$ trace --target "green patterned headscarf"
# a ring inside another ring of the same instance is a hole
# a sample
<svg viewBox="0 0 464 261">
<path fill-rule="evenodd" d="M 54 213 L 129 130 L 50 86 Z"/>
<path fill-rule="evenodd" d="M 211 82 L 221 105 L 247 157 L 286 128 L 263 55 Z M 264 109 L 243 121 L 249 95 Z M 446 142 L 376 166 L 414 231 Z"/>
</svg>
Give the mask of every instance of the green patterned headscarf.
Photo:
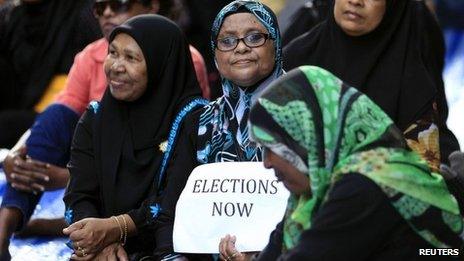
<svg viewBox="0 0 464 261">
<path fill-rule="evenodd" d="M 426 162 L 417 154 L 408 149 L 400 131 L 395 127 L 391 119 L 365 95 L 346 85 L 328 71 L 314 66 L 303 66 L 293 70 L 272 84 L 262 95 L 251 111 L 249 120 L 252 139 L 285 159 L 302 172 L 309 174 L 311 191 L 303 195 L 291 195 L 288 204 L 284 227 L 284 249 L 294 248 L 303 230 L 311 228 L 311 219 L 325 201 L 331 185 L 345 174 L 352 173 L 359 173 L 373 180 L 389 198 L 393 206 L 417 234 L 437 248 L 460 247 L 463 241 L 459 236 L 463 230 L 463 225 L 456 199 L 448 192 L 445 182 L 439 174 L 431 173 Z M 434 232 L 444 230 L 451 232 L 444 235 Z"/>
</svg>

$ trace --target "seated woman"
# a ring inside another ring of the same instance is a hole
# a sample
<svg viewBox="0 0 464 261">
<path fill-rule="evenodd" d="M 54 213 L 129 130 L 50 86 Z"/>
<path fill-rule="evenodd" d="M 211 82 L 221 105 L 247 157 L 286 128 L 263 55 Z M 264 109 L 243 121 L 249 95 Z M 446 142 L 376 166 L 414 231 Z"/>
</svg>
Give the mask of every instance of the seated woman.
<svg viewBox="0 0 464 261">
<path fill-rule="evenodd" d="M 410 147 L 421 154 L 429 163 L 431 169 L 438 172 L 440 162 L 447 162 L 449 153 L 460 149 L 458 142 L 447 126 L 448 108 L 445 95 L 442 74 L 444 62 L 445 47 L 442 32 L 435 18 L 426 7 L 423 1 L 402 1 L 384 0 L 368 1 L 334 0 L 326 20 L 312 30 L 296 39 L 284 48 L 284 69 L 289 70 L 302 65 L 315 65 L 327 69 L 346 82 L 362 91 L 385 111 L 404 134 Z"/>
<path fill-rule="evenodd" d="M 238 0 L 231 3 L 223 8 L 217 16 L 213 24 L 212 33 L 212 46 L 217 66 L 222 78 L 222 84 L 224 95 L 204 108 L 193 113 L 187 117 L 181 130 L 178 142 L 167 170 L 167 183 L 160 208 L 160 212 L 155 225 L 156 247 L 155 255 L 159 258 L 174 258 L 172 238 L 175 208 L 178 199 L 192 170 L 198 165 L 217 162 L 234 161 L 260 161 L 262 157 L 260 148 L 251 144 L 248 138 L 248 129 L 247 124 L 249 111 L 251 104 L 256 98 L 268 85 L 272 81 L 282 74 L 281 63 L 281 41 L 276 17 L 270 9 L 259 2 Z"/>
<path fill-rule="evenodd" d="M 141 15 L 130 19 L 114 29 L 109 38 L 109 50 L 104 66 L 109 85 L 100 104 L 93 101 L 78 123 L 72 145 L 70 162 L 68 166 L 70 173 L 70 181 L 64 199 L 67 210 L 65 216 L 72 225 L 62 231 L 73 241 L 74 255 L 71 257 L 81 260 L 91 260 L 111 256 L 121 258 L 127 254 L 133 259 L 150 254 L 154 246 L 154 238 L 150 231 L 153 221 L 153 211 L 158 193 L 164 183 L 160 172 L 167 157 L 166 147 L 170 147 L 176 138 L 176 131 L 185 114 L 199 105 L 206 105 L 205 101 L 199 97 L 201 92 L 197 82 L 187 42 L 181 30 L 171 21 L 158 15 Z"/>
<path fill-rule="evenodd" d="M 108 36 L 114 28 L 134 16 L 142 14 L 155 13 L 176 20 L 176 13 L 177 5 L 174 0 L 139 0 L 135 1 L 117 0 L 91 0 L 94 2 L 93 11 L 99 22 L 104 37 L 88 45 L 83 51 L 76 55 L 63 90 L 59 93 L 54 102 L 49 106 L 36 119 L 30 130 L 30 136 L 25 139 L 21 139 L 10 152 L 3 163 L 3 169 L 8 183 L 2 193 L 3 199 L 0 206 L 0 256 L 8 250 L 9 240 L 13 233 L 17 236 L 37 235 L 46 236 L 62 236 L 62 229 L 67 226 L 63 218 L 53 219 L 37 219 L 29 220 L 44 191 L 66 188 L 69 178 L 69 172 L 65 167 L 69 159 L 69 153 L 75 126 L 91 100 L 100 101 L 107 86 L 103 65 L 104 60 L 108 52 Z M 197 77 L 204 97 L 208 97 L 209 88 L 204 60 L 197 50 L 190 46 L 190 50 Z"/>
<path fill-rule="evenodd" d="M 264 166 L 275 170 L 275 174 L 291 192 L 285 217 L 271 235 L 269 244 L 258 256 L 256 260 L 422 260 L 420 249 L 447 248 L 445 260 L 457 254 L 463 243 L 459 236 L 463 231 L 463 224 L 455 198 L 449 193 L 441 175 L 431 172 L 426 162 L 416 153 L 408 149 L 401 133 L 386 114 L 365 95 L 348 86 L 327 71 L 314 66 L 302 66 L 273 83 L 252 108 L 250 114 L 250 136 L 265 148 Z M 234 246 L 236 238 L 227 235 L 221 242 L 219 248 L 223 260 L 247 260 L 250 256 L 237 251 Z"/>
</svg>

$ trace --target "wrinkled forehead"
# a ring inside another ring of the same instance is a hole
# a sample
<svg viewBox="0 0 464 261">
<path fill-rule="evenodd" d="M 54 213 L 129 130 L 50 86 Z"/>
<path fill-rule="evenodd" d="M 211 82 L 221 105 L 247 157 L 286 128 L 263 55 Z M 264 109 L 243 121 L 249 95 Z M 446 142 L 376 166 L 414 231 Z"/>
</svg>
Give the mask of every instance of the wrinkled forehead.
<svg viewBox="0 0 464 261">
<path fill-rule="evenodd" d="M 234 13 L 227 16 L 224 20 L 220 28 L 218 33 L 218 37 L 224 34 L 230 34 L 234 35 L 236 34 L 253 32 L 270 33 L 267 29 L 254 15 L 248 12 L 243 12 L 239 13 Z"/>
</svg>

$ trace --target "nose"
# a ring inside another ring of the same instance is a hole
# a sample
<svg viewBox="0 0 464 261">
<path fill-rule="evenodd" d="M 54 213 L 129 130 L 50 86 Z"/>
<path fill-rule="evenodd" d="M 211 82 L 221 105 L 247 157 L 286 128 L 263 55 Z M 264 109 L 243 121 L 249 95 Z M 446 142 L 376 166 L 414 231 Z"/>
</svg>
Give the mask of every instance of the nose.
<svg viewBox="0 0 464 261">
<path fill-rule="evenodd" d="M 102 16 L 106 17 L 110 17 L 110 16 L 114 15 L 114 13 L 112 9 L 111 9 L 109 4 L 106 4 L 106 5 L 103 12 Z"/>
<path fill-rule="evenodd" d="M 235 49 L 235 52 L 238 53 L 243 53 L 248 52 L 251 48 L 247 46 L 244 42 L 244 39 L 240 39 Z"/>
<path fill-rule="evenodd" d="M 348 0 L 350 4 L 358 6 L 364 6 L 364 0 Z"/>
<path fill-rule="evenodd" d="M 112 66 L 111 64 L 111 70 L 113 70 L 115 72 L 123 72 L 125 71 L 125 67 L 122 61 L 120 60 L 122 59 L 115 59 L 113 62 Z"/>
</svg>

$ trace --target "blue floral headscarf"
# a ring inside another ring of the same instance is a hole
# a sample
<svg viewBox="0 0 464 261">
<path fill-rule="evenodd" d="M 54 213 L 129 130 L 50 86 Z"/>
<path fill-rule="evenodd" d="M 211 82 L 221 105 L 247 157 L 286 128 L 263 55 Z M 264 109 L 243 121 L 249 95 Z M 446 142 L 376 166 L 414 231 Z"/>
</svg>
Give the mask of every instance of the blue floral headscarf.
<svg viewBox="0 0 464 261">
<path fill-rule="evenodd" d="M 270 75 L 255 86 L 251 88 L 242 88 L 226 78 L 222 77 L 223 96 L 206 106 L 205 111 L 201 114 L 200 119 L 198 133 L 198 143 L 197 160 L 201 163 L 207 163 L 229 161 L 261 161 L 261 150 L 249 141 L 247 121 L 250 108 L 255 99 L 267 86 L 271 82 L 283 74 L 281 57 L 282 53 L 281 42 L 281 38 L 276 16 L 270 8 L 256 1 L 242 0 L 237 0 L 227 5 L 220 11 L 215 20 L 212 29 L 211 46 L 214 55 L 216 44 L 216 40 L 225 18 L 230 15 L 241 12 L 247 12 L 253 14 L 261 23 L 266 28 L 273 43 L 275 51 L 275 62 L 274 69 Z"/>
</svg>

